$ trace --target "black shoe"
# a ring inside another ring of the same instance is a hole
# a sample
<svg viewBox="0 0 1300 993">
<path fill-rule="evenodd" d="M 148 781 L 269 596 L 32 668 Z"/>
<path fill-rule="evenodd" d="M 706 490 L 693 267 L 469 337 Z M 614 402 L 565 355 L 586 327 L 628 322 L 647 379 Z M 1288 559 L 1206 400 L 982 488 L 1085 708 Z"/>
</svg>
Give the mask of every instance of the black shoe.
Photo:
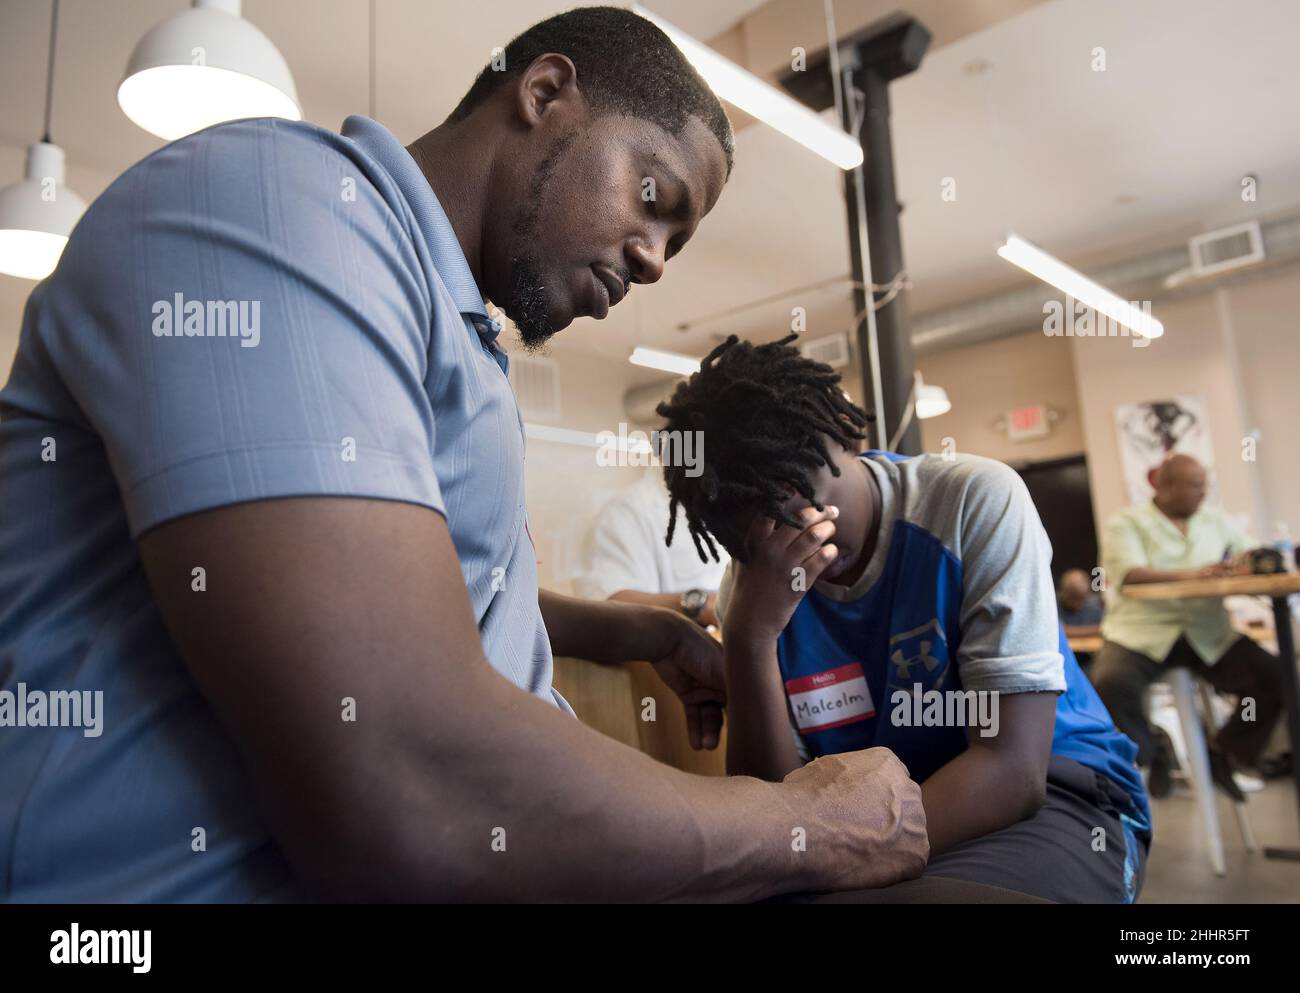
<svg viewBox="0 0 1300 993">
<path fill-rule="evenodd" d="M 1216 785 L 1235 802 L 1245 802 L 1245 795 L 1234 780 L 1231 761 L 1225 753 L 1212 749 L 1208 752 L 1211 776 Z"/>
<path fill-rule="evenodd" d="M 1290 776 L 1293 758 L 1291 752 L 1285 752 L 1273 757 L 1260 760 L 1257 766 L 1259 775 L 1265 779 L 1271 779 Z"/>
<path fill-rule="evenodd" d="M 1152 762 L 1148 778 L 1148 791 L 1151 797 L 1157 799 L 1162 799 L 1170 796 L 1172 792 L 1171 765 L 1169 753 L 1157 746 Z"/>
</svg>

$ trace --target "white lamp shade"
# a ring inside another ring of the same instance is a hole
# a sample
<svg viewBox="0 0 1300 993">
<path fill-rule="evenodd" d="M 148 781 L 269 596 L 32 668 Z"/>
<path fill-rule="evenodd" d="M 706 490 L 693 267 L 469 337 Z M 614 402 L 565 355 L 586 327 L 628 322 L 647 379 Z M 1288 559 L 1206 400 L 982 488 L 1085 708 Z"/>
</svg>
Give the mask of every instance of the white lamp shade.
<svg viewBox="0 0 1300 993">
<path fill-rule="evenodd" d="M 943 387 L 926 384 L 920 381 L 918 376 L 915 400 L 916 415 L 920 420 L 943 415 L 951 409 L 951 402 Z"/>
<path fill-rule="evenodd" d="M 118 91 L 118 102 L 125 114 L 145 130 L 169 141 L 221 122 L 254 117 L 278 117 L 298 121 L 302 116 L 292 76 L 282 54 L 262 32 L 240 16 L 238 2 L 200 0 L 196 6 L 154 26 L 135 47 Z"/>
<path fill-rule="evenodd" d="M 42 279 L 53 271 L 73 229 L 86 208 L 85 202 L 64 184 L 64 153 L 57 145 L 40 142 L 29 147 L 24 179 L 0 191 L 0 272 L 28 279 Z"/>
</svg>

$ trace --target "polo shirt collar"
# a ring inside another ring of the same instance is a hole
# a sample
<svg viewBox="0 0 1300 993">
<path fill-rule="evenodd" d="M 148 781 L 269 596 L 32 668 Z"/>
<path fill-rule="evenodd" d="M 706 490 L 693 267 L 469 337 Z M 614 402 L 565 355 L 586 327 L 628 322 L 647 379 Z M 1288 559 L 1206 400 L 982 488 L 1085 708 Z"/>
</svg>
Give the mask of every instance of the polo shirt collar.
<svg viewBox="0 0 1300 993">
<path fill-rule="evenodd" d="M 403 145 L 381 124 L 363 115 L 349 115 L 344 122 L 340 133 L 355 143 L 389 173 L 409 206 L 430 250 L 433 264 L 461 314 L 471 320 L 485 344 L 494 341 L 501 331 L 501 324 L 489 317 L 485 304 L 454 230 L 434 192 L 413 158 Z"/>
</svg>

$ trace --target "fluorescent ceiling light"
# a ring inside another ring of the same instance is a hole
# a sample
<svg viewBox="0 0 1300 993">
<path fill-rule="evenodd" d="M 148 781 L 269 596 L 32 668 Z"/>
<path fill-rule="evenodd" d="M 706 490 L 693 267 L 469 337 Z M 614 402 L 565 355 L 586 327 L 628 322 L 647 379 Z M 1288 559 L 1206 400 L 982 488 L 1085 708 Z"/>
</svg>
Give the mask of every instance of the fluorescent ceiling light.
<svg viewBox="0 0 1300 993">
<path fill-rule="evenodd" d="M 1095 310 L 1144 337 L 1155 338 L 1163 334 L 1163 325 L 1148 313 L 1140 309 L 1038 247 L 1012 234 L 998 250 L 998 255 Z"/>
<path fill-rule="evenodd" d="M 651 21 L 668 35 L 718 96 L 844 169 L 853 169 L 863 162 L 863 153 L 859 142 L 840 128 L 829 123 L 787 94 L 727 59 L 709 47 L 637 3 L 632 10 Z"/>
<path fill-rule="evenodd" d="M 636 346 L 629 360 L 633 364 L 675 373 L 687 377 L 700 369 L 700 360 L 686 355 L 639 346 Z"/>
<path fill-rule="evenodd" d="M 524 425 L 526 438 L 585 448 L 602 449 L 612 444 L 616 450 L 634 454 L 652 454 L 653 450 L 645 432 L 636 432 L 637 438 L 608 431 L 598 434 L 526 421 Z"/>
<path fill-rule="evenodd" d="M 600 444 L 596 434 L 571 429 L 539 424 L 532 422 L 525 422 L 524 426 L 526 437 L 537 440 L 582 447 L 599 448 Z"/>
<path fill-rule="evenodd" d="M 141 128 L 169 141 L 225 121 L 257 117 L 275 117 L 298 121 L 302 117 L 291 73 L 281 53 L 261 31 L 240 16 L 241 0 L 194 0 L 193 7 L 154 26 L 135 47 L 117 95 L 122 111 Z"/>
</svg>

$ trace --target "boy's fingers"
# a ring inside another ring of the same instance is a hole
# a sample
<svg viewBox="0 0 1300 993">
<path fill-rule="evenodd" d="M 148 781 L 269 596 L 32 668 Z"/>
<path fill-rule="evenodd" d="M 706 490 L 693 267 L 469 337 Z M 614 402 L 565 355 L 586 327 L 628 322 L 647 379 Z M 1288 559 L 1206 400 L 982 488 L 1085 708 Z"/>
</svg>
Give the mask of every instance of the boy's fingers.
<svg viewBox="0 0 1300 993">
<path fill-rule="evenodd" d="M 813 553 L 831 539 L 837 530 L 834 522 L 830 520 L 822 520 L 801 532 L 790 545 L 789 549 L 798 560 L 802 560 Z"/>
<path fill-rule="evenodd" d="M 787 547 L 792 547 L 814 527 L 822 522 L 833 521 L 838 517 L 839 512 L 837 507 L 828 505 L 823 510 L 819 511 L 812 507 L 805 507 L 795 515 L 801 525 L 800 529 L 788 528 L 789 533 Z"/>
<path fill-rule="evenodd" d="M 835 561 L 839 554 L 839 548 L 833 544 L 824 544 L 803 560 L 802 565 L 805 571 L 806 579 L 809 586 L 818 579 L 821 574 Z"/>
</svg>

